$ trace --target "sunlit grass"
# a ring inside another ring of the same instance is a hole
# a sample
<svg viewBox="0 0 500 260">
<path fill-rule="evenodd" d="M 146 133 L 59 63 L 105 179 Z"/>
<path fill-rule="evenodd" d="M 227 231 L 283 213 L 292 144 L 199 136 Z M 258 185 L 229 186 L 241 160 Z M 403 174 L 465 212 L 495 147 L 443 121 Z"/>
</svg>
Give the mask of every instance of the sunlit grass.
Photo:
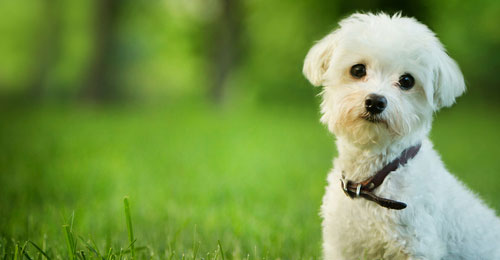
<svg viewBox="0 0 500 260">
<path fill-rule="evenodd" d="M 335 152 L 333 139 L 319 123 L 316 108 L 310 104 L 304 108 L 269 107 L 229 109 L 187 105 L 166 107 L 160 109 L 47 107 L 39 109 L 4 109 L 0 131 L 0 258 L 27 257 L 34 259 L 67 259 L 71 255 L 79 259 L 131 258 L 134 251 L 136 259 L 317 259 L 321 256 L 320 238 L 321 230 L 318 212 L 325 184 L 325 178 Z M 451 170 L 482 196 L 496 209 L 500 209 L 500 193 L 497 188 L 500 183 L 500 165 L 497 160 L 500 123 L 495 120 L 496 112 L 488 107 L 459 105 L 438 115 L 432 135 L 436 147 Z M 129 195 L 130 208 L 124 212 L 124 195 Z"/>
</svg>

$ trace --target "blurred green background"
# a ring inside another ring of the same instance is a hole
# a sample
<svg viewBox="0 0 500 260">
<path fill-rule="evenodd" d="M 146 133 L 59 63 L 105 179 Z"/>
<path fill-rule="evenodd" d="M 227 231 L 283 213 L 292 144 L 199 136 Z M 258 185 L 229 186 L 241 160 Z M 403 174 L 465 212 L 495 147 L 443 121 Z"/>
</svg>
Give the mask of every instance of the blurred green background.
<svg viewBox="0 0 500 260">
<path fill-rule="evenodd" d="M 220 259 L 222 250 L 228 259 L 316 259 L 321 257 L 319 208 L 332 158 L 335 154 L 334 139 L 318 121 L 319 88 L 312 88 L 301 74 L 302 60 L 314 42 L 332 30 L 340 19 L 355 11 L 403 11 L 404 15 L 414 16 L 434 30 L 461 67 L 467 81 L 468 91 L 455 107 L 437 113 L 431 137 L 449 169 L 453 172 L 496 210 L 500 210 L 500 184 L 498 100 L 500 96 L 500 2 L 495 0 L 461 1 L 456 0 L 370 1 L 186 0 L 95 0 L 91 1 L 35 0 L 2 0 L 0 7 L 0 257 L 10 260 L 28 239 L 37 244 L 52 258 L 68 259 L 63 228 L 74 213 L 73 232 L 79 242 L 77 249 L 95 257 L 84 244 L 92 240 L 100 250 L 117 252 L 128 247 L 122 200 L 125 195 L 130 196 L 137 246 L 145 246 L 138 254 L 139 258 L 168 259 L 195 258 Z M 40 259 L 41 253 L 28 243 L 25 251 L 29 257 Z"/>
</svg>

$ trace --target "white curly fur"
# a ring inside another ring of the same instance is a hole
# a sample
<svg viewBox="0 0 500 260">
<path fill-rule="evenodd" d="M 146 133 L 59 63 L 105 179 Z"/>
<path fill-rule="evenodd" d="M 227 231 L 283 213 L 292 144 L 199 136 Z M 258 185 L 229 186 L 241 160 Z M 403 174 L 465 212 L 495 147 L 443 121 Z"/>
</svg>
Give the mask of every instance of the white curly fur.
<svg viewBox="0 0 500 260">
<path fill-rule="evenodd" d="M 391 16 L 384 14 L 362 14 L 356 13 L 341 21 L 339 28 L 328 35 L 311 48 L 305 60 L 303 72 L 313 85 L 323 86 L 321 109 L 321 120 L 335 136 L 339 155 L 334 161 L 334 169 L 328 174 L 328 183 L 321 210 L 323 221 L 324 259 L 500 259 L 500 221 L 492 210 L 458 180 L 447 171 L 428 138 L 434 112 L 445 106 L 451 106 L 457 97 L 465 91 L 464 79 L 457 64 L 450 58 L 433 32 L 413 18 L 403 17 L 399 14 Z M 348 179 L 359 182 L 369 177 L 398 156 L 404 149 L 421 142 L 421 151 L 406 165 L 391 173 L 374 194 L 407 203 L 408 207 L 402 210 L 387 209 L 364 199 L 349 199 L 341 190 L 339 180 L 342 174 Z M 364 100 L 369 93 L 375 93 L 386 97 L 388 106 L 380 115 L 380 123 L 375 123 L 362 119 L 365 114 Z M 409 72 L 415 79 L 415 86 L 409 90 L 402 90 L 398 85 L 399 76 Z M 361 80 L 350 76 L 350 68 L 356 64 L 365 64 L 367 73 Z"/>
</svg>

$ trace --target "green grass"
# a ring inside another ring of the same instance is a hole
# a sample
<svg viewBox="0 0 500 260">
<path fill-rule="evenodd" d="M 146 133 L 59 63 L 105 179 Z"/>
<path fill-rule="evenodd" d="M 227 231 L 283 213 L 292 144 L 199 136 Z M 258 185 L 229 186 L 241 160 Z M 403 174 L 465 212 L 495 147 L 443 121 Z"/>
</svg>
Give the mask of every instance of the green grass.
<svg viewBox="0 0 500 260">
<path fill-rule="evenodd" d="M 321 257 L 321 229 L 318 211 L 325 184 L 325 177 L 335 153 L 333 139 L 319 123 L 316 108 L 309 105 L 305 108 L 274 107 L 227 109 L 218 109 L 201 105 L 186 105 L 155 109 L 67 107 L 51 107 L 16 109 L 2 108 L 0 134 L 0 259 L 110 259 L 131 259 L 134 253 L 136 259 L 314 259 Z M 500 124 L 496 110 L 485 105 L 459 105 L 439 114 L 431 136 L 448 167 L 477 192 L 496 210 L 500 210 L 500 165 L 498 161 Z"/>
</svg>

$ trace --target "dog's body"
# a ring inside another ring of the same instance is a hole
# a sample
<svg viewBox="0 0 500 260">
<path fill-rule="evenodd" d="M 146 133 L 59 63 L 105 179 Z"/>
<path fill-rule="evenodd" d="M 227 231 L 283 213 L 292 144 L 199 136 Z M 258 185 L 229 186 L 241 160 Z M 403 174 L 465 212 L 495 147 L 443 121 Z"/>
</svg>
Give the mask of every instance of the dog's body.
<svg viewBox="0 0 500 260">
<path fill-rule="evenodd" d="M 343 171 L 347 178 L 358 181 L 364 180 L 394 158 L 399 156 L 399 152 L 389 152 L 385 155 L 375 154 L 348 147 L 339 147 L 339 156 L 334 162 L 335 167 L 328 177 L 328 184 L 322 205 L 324 248 L 325 259 L 478 259 L 500 259 L 500 224 L 493 211 L 489 209 L 446 170 L 429 140 L 424 140 L 418 155 L 405 166 L 391 173 L 377 191 L 378 195 L 408 203 L 407 208 L 399 211 L 384 208 L 370 201 L 362 199 L 349 199 L 340 188 L 339 180 Z"/>
<path fill-rule="evenodd" d="M 356 14 L 340 22 L 341 27 L 317 43 L 307 55 L 304 66 L 304 73 L 313 85 L 324 85 L 321 120 L 336 136 L 339 156 L 334 161 L 334 168 L 328 176 L 328 184 L 321 211 L 323 219 L 324 256 L 326 260 L 355 259 L 500 259 L 500 221 L 492 210 L 486 206 L 460 182 L 447 171 L 428 138 L 433 113 L 442 107 L 452 105 L 457 97 L 465 91 L 463 77 L 457 65 L 446 53 L 434 34 L 425 26 L 410 18 L 380 14 Z M 389 209 L 362 198 L 348 198 L 342 189 L 340 179 L 344 178 L 358 183 L 370 177 L 400 155 L 407 148 L 421 143 L 420 151 L 405 164 L 392 171 L 379 187 L 374 190 L 375 195 L 385 198 L 404 202 L 408 206 L 402 210 Z"/>
</svg>

